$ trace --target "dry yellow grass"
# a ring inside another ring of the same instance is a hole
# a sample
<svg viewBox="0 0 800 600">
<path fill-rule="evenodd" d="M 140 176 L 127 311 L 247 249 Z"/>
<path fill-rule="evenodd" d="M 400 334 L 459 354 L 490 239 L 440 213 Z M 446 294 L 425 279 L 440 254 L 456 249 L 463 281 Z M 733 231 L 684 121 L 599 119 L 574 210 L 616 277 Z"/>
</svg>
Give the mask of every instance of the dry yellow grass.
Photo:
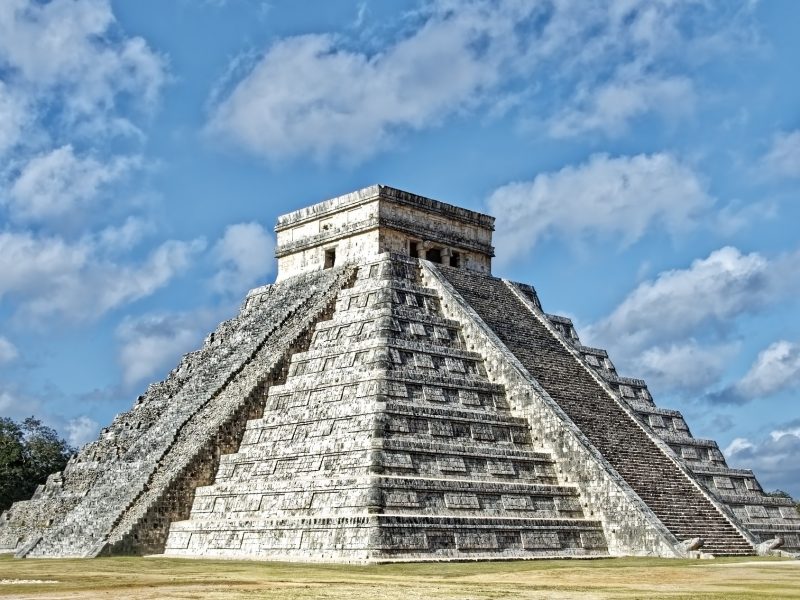
<svg viewBox="0 0 800 600">
<path fill-rule="evenodd" d="M 403 564 L 355 566 L 169 559 L 163 558 L 106 558 L 90 560 L 18 560 L 0 556 L 0 580 L 45 580 L 53 583 L 0 583 L 0 598 L 37 599 L 105 598 L 126 599 L 199 598 L 208 599 L 271 598 L 292 599 L 315 598 L 356 600 L 360 598 L 379 599 L 411 598 L 438 599 L 568 598 L 710 598 L 727 600 L 742 598 L 800 598 L 800 561 L 760 559 L 719 559 L 711 561 L 644 559 L 561 560 L 555 561 Z"/>
</svg>

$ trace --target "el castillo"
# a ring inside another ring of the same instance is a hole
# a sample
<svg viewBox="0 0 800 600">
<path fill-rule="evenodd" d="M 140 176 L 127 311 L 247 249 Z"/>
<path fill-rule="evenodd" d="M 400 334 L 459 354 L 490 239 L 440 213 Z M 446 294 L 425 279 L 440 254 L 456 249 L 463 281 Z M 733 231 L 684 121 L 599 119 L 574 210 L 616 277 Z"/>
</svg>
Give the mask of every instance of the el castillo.
<svg viewBox="0 0 800 600">
<path fill-rule="evenodd" d="M 765 495 L 753 471 L 729 468 L 715 440 L 696 438 L 681 412 L 657 405 L 645 381 L 615 371 L 613 350 L 584 346 L 570 319 L 548 313 L 533 282 L 514 282 L 492 276 L 494 217 L 377 184 L 285 214 L 276 222 L 278 273 L 275 282 L 249 291 L 236 317 L 219 325 L 196 351 L 186 354 L 165 380 L 150 384 L 144 393 L 27 500 L 16 503 L 0 517 L 0 550 L 24 559 L 130 555 L 348 563 L 371 563 L 628 556 L 677 558 L 772 555 L 791 556 L 800 551 L 800 517 L 791 500 Z"/>
</svg>

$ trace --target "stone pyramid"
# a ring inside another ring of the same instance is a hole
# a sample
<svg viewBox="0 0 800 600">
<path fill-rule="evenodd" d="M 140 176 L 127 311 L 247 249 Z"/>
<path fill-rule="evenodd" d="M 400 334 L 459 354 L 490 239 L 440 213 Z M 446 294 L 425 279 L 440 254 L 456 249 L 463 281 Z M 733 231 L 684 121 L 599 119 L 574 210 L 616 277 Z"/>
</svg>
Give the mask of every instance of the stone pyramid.
<svg viewBox="0 0 800 600">
<path fill-rule="evenodd" d="M 680 412 L 656 407 L 643 381 L 618 376 L 605 350 L 582 346 L 570 320 L 544 313 L 533 287 L 491 277 L 493 218 L 384 186 L 374 186 L 282 216 L 277 224 L 277 283 L 250 291 L 237 318 L 219 325 L 199 351 L 189 354 L 164 382 L 151 385 L 131 410 L 121 415 L 27 501 L 17 503 L 0 517 L 0 549 L 24 557 L 86 556 L 128 554 L 350 562 L 638 555 L 663 556 L 740 555 L 800 549 L 800 520 L 790 501 L 766 496 L 751 471 L 729 469 L 715 441 L 693 438 Z"/>
</svg>

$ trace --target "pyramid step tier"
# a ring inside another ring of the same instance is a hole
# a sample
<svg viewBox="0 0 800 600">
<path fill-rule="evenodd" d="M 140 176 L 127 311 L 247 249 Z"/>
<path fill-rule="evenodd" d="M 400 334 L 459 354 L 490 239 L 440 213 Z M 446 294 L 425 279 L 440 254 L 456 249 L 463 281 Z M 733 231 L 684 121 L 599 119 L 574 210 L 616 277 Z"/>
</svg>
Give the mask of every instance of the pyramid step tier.
<svg viewBox="0 0 800 600">
<path fill-rule="evenodd" d="M 223 523 L 181 522 L 173 524 L 167 544 L 167 553 L 171 556 L 202 556 L 234 558 L 245 556 L 252 558 L 358 562 L 392 560 L 510 559 L 552 557 L 605 556 L 607 552 L 600 524 L 592 521 L 567 519 L 466 518 L 437 516 L 369 515 L 349 517 L 325 517 L 266 520 L 229 520 Z"/>
<path fill-rule="evenodd" d="M 311 478 L 295 478 L 289 481 L 255 480 L 246 488 L 236 484 L 216 484 L 212 487 L 197 488 L 191 517 L 198 519 L 217 519 L 228 514 L 241 518 L 263 515 L 280 516 L 294 515 L 309 510 L 319 510 L 331 514 L 352 512 L 363 508 L 371 512 L 386 512 L 418 514 L 487 515 L 511 517 L 548 518 L 581 518 L 584 514 L 575 487 L 515 482 L 422 478 L 381 477 L 373 478 L 322 480 Z"/>
</svg>

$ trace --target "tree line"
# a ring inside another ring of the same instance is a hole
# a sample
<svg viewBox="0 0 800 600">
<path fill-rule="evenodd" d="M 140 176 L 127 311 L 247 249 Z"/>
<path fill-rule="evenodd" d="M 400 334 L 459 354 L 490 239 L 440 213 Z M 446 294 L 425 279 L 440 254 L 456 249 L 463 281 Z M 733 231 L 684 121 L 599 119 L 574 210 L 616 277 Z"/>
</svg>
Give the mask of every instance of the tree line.
<svg viewBox="0 0 800 600">
<path fill-rule="evenodd" d="M 33 417 L 27 418 L 18 423 L 9 418 L 0 417 L 0 512 L 7 509 L 16 501 L 29 499 L 39 484 L 44 483 L 48 475 L 63 470 L 69 459 L 76 451 L 50 427 L 43 425 L 41 421 Z"/>
</svg>

